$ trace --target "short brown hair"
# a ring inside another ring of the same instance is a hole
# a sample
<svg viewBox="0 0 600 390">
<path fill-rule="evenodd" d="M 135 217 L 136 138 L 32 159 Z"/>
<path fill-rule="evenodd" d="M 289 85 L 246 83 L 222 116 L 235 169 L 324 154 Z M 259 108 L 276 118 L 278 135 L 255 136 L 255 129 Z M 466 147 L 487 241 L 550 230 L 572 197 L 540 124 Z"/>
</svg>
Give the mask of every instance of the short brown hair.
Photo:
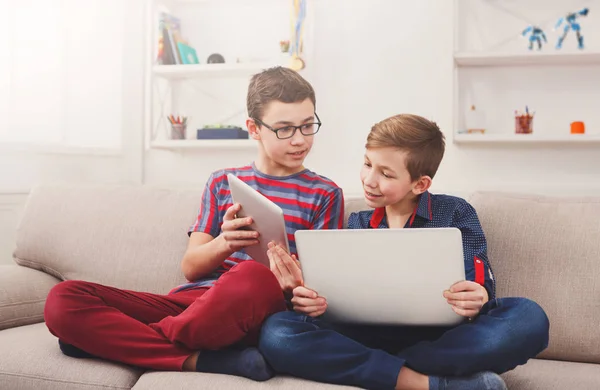
<svg viewBox="0 0 600 390">
<path fill-rule="evenodd" d="M 284 103 L 295 103 L 305 101 L 308 97 L 316 107 L 316 100 L 314 90 L 310 83 L 303 78 L 300 74 L 293 70 L 288 68 L 278 66 L 267 69 L 253 76 L 250 82 L 247 95 L 247 108 L 249 117 L 261 120 L 266 106 L 273 101 L 280 101 Z"/>
<path fill-rule="evenodd" d="M 406 167 L 413 181 L 425 175 L 433 178 L 443 158 L 445 147 L 445 138 L 437 124 L 422 117 L 410 114 L 400 114 L 383 120 L 373 126 L 367 138 L 366 148 L 393 147 L 407 152 Z"/>
</svg>

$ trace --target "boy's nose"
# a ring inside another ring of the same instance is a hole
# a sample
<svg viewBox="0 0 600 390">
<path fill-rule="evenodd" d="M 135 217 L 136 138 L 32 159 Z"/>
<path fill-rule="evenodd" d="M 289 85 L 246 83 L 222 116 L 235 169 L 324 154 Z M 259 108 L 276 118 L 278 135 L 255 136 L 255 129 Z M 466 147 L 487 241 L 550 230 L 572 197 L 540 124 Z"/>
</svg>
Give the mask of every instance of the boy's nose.
<svg viewBox="0 0 600 390">
<path fill-rule="evenodd" d="M 374 174 L 368 173 L 365 178 L 364 181 L 364 185 L 370 188 L 376 188 L 377 186 L 377 182 L 373 175 Z"/>
<path fill-rule="evenodd" d="M 300 129 L 296 129 L 295 133 L 294 134 L 291 139 L 291 143 L 294 145 L 301 145 L 306 142 L 305 137 L 300 131 Z"/>
</svg>

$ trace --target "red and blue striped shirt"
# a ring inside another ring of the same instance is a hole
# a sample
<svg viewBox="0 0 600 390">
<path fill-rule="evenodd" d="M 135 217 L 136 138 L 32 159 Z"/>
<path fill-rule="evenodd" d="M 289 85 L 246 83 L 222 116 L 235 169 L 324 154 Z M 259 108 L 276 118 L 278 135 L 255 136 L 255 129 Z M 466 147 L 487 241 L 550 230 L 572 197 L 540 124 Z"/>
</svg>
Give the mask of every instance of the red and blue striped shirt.
<svg viewBox="0 0 600 390">
<path fill-rule="evenodd" d="M 221 232 L 221 227 L 226 210 L 233 205 L 227 178 L 227 173 L 232 173 L 283 209 L 289 245 L 292 254 L 297 254 L 294 234 L 296 230 L 313 229 L 339 229 L 343 227 L 344 211 L 344 203 L 342 189 L 329 179 L 306 169 L 298 173 L 283 177 L 266 175 L 258 171 L 254 164 L 244 167 L 220 170 L 211 174 L 204 189 L 199 212 L 188 233 L 197 232 L 204 232 L 216 238 Z M 242 250 L 232 254 L 225 262 L 212 273 L 201 280 L 193 281 L 177 288 L 176 291 L 197 287 L 211 286 L 218 277 L 240 262 L 252 259 Z"/>
</svg>

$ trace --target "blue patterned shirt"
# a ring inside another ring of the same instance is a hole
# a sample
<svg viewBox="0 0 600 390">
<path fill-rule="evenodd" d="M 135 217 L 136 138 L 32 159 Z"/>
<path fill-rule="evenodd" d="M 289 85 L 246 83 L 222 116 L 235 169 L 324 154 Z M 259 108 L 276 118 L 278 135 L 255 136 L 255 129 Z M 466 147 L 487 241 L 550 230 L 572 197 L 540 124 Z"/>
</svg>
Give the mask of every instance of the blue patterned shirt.
<svg viewBox="0 0 600 390">
<path fill-rule="evenodd" d="M 435 195 L 425 191 L 421 196 L 411 216 L 406 223 L 405 228 L 433 228 L 454 227 L 460 229 L 462 236 L 465 270 L 466 279 L 478 283 L 486 288 L 490 300 L 495 298 L 495 282 L 492 270 L 487 257 L 487 243 L 475 209 L 465 199 L 447 195 Z M 352 213 L 349 217 L 348 224 L 348 229 L 380 229 L 389 228 L 384 207 L 377 209 Z"/>
</svg>

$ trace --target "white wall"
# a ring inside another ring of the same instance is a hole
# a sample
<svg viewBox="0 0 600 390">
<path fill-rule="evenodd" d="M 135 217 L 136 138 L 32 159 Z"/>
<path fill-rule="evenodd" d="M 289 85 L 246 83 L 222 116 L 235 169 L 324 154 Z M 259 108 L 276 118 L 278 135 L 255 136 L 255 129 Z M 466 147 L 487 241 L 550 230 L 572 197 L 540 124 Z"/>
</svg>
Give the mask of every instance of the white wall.
<svg viewBox="0 0 600 390">
<path fill-rule="evenodd" d="M 333 179 L 349 193 L 361 192 L 358 177 L 366 135 L 372 124 L 390 115 L 406 112 L 420 114 L 437 122 L 448 137 L 446 155 L 434 184 L 434 190 L 462 193 L 483 189 L 554 193 L 600 193 L 600 151 L 597 146 L 457 146 L 452 141 L 454 117 L 453 106 L 453 52 L 454 42 L 453 1 L 443 0 L 402 1 L 388 0 L 357 1 L 330 0 L 309 2 L 315 8 L 314 35 L 318 38 L 311 49 L 305 76 L 314 84 L 317 94 L 317 110 L 324 124 L 312 153 L 307 160 L 308 167 Z M 253 152 L 203 151 L 179 153 L 150 150 L 146 162 L 146 178 L 149 183 L 167 183 L 171 185 L 200 186 L 211 171 L 220 167 L 244 164 L 252 160 Z M 600 73 L 588 70 L 584 81 L 577 81 L 588 91 L 600 82 Z M 589 46 L 600 41 L 598 30 L 592 31 L 588 22 L 583 28 Z M 548 76 L 547 88 L 554 86 L 558 77 Z M 555 43 L 554 36 L 548 33 L 551 47 Z M 598 116 L 593 116 L 590 122 L 599 123 Z"/>
<path fill-rule="evenodd" d="M 306 42 L 308 54 L 305 76 L 313 83 L 317 93 L 317 110 L 324 124 L 313 151 L 306 162 L 308 167 L 333 179 L 349 194 L 361 192 L 358 177 L 366 135 L 372 124 L 390 115 L 405 112 L 420 114 L 437 122 L 447 136 L 446 156 L 434 184 L 434 190 L 463 194 L 482 189 L 570 194 L 600 194 L 600 151 L 598 147 L 578 146 L 535 147 L 527 146 L 456 146 L 452 141 L 454 116 L 453 107 L 453 2 L 446 0 L 374 0 L 364 1 L 332 0 L 310 0 L 315 16 L 314 25 L 315 43 Z M 23 154 L 19 152 L 0 152 L 0 190 L 24 192 L 33 184 L 47 180 L 119 182 L 138 182 L 169 187 L 202 187 L 211 171 L 227 166 L 237 166 L 251 162 L 256 152 L 203 150 L 180 152 L 153 150 L 142 151 L 143 85 L 144 51 L 143 0 L 127 1 L 128 29 L 125 39 L 123 100 L 125 116 L 123 120 L 124 152 L 123 156 L 88 156 Z M 23 197 L 11 197 L 0 206 L 0 232 L 13 231 L 18 208 L 8 208 L 4 203 L 21 204 Z M 232 22 L 228 39 L 233 42 L 252 28 L 252 22 L 237 30 Z M 264 21 L 244 7 L 245 18 L 232 17 L 231 20 Z M 0 243 L 0 263 L 9 257 L 12 248 Z M 587 42 L 600 42 L 600 37 L 585 29 Z M 587 75 L 589 84 L 599 83 L 599 73 Z M 264 4 L 274 0 L 262 0 L 255 12 L 264 12 Z M 263 41 L 257 51 L 264 54 L 267 41 Z M 552 85 L 556 80 L 550 77 L 547 84 Z M 279 29 L 273 40 L 279 41 Z"/>
<path fill-rule="evenodd" d="M 54 145 L 0 144 L 0 264 L 10 263 L 14 246 L 14 238 L 20 214 L 30 188 L 40 183 L 60 181 L 71 182 L 140 183 L 142 174 L 143 76 L 143 48 L 142 44 L 144 28 L 143 11 L 144 0 L 129 0 L 123 3 L 118 1 L 104 2 L 104 7 L 117 7 L 123 17 L 122 22 L 124 34 L 111 55 L 119 57 L 117 62 L 121 64 L 118 69 L 108 69 L 100 63 L 90 63 L 77 68 L 76 79 L 68 79 L 70 83 L 76 82 L 84 70 L 90 79 L 112 78 L 120 80 L 120 87 L 109 92 L 94 88 L 81 88 L 91 96 L 78 99 L 69 94 L 71 105 L 68 110 L 77 116 L 77 112 L 97 112 L 98 107 L 90 109 L 90 101 L 121 101 L 122 115 L 117 123 L 118 129 L 112 133 L 121 134 L 120 143 L 124 149 L 108 153 L 68 147 L 79 144 L 93 145 L 94 135 L 89 133 L 91 139 L 82 140 L 78 133 L 66 138 L 66 143 Z M 19 131 L 35 133 L 44 121 L 39 115 L 29 122 L 27 114 L 22 114 L 24 119 L 19 125 Z M 82 52 L 74 50 L 67 59 L 72 71 L 85 59 L 77 58 Z M 102 118 L 91 117 L 79 124 L 83 127 L 90 121 L 94 124 Z M 37 112 L 37 105 L 44 104 L 32 99 L 32 112 Z M 43 39 L 43 32 L 33 35 L 38 40 Z M 52 102 L 53 96 L 44 95 L 44 99 Z M 57 88 L 68 88 L 66 81 Z M 41 12 L 35 7 L 31 7 L 30 12 Z M 107 25 L 105 19 L 100 28 L 105 29 Z M 101 127 L 97 131 L 108 131 L 112 130 Z M 92 31 L 91 34 L 102 34 L 102 31 Z M 79 27 L 77 21 L 71 20 L 72 24 Z M 105 39 L 110 38 L 110 34 L 105 34 Z M 78 129 L 77 124 L 70 129 Z M 3 126 L 7 123 L 4 117 Z M 2 6 L 9 4 L 2 2 Z"/>
<path fill-rule="evenodd" d="M 451 133 L 452 115 L 452 34 L 451 1 L 387 1 L 379 0 L 370 2 L 351 2 L 331 1 L 318 4 L 316 30 L 315 35 L 321 37 L 316 45 L 314 60 L 315 73 L 314 82 L 320 100 L 319 109 L 322 119 L 327 125 L 317 144 L 310 161 L 313 168 L 328 175 L 348 192 L 360 192 L 359 173 L 367 134 L 374 123 L 391 115 L 402 113 L 413 113 L 425 116 L 437 122 L 446 133 Z"/>
<path fill-rule="evenodd" d="M 143 0 L 121 1 L 90 0 L 84 7 L 78 2 L 32 0 L 27 3 L 11 0 L 1 3 L 4 19 L 14 15 L 16 20 L 4 20 L 3 29 L 15 22 L 21 26 L 23 32 L 5 31 L 2 35 L 7 48 L 0 70 L 0 114 L 0 193 L 26 192 L 33 186 L 45 181 L 83 181 L 122 182 L 139 181 L 142 107 L 143 101 L 143 49 L 140 44 L 143 34 Z M 46 51 L 47 39 L 52 43 L 51 50 Z M 107 23 L 112 23 L 112 28 L 106 31 Z"/>
</svg>

